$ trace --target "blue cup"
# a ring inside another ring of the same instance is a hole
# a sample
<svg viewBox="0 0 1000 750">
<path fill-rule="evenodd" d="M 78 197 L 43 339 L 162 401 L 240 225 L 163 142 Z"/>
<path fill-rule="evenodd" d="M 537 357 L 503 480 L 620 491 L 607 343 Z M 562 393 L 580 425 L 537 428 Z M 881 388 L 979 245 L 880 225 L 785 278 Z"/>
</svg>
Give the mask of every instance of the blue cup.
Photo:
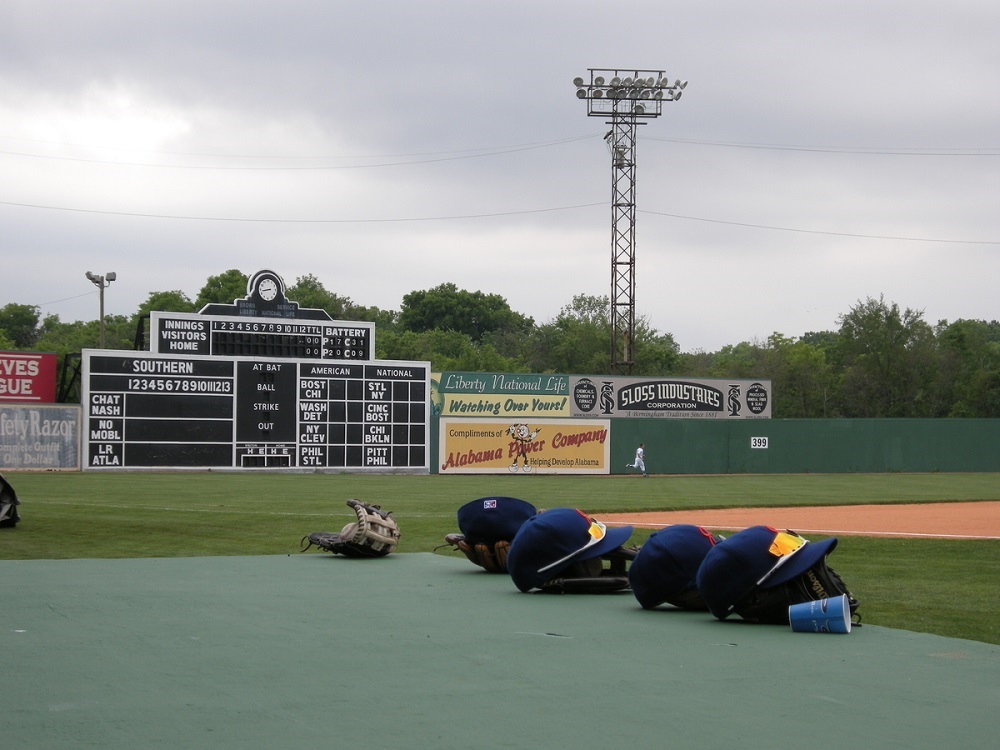
<svg viewBox="0 0 1000 750">
<path fill-rule="evenodd" d="M 848 598 L 846 594 L 831 598 L 827 598 L 795 604 L 789 607 L 789 620 L 792 630 L 796 632 L 850 633 L 852 624 Z"/>
</svg>

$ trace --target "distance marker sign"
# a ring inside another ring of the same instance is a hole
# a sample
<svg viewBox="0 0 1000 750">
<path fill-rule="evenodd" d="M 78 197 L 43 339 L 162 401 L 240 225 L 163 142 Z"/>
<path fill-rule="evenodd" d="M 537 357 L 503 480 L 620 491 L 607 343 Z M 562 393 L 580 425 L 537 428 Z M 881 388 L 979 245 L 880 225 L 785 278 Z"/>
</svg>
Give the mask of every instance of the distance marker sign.
<svg viewBox="0 0 1000 750">
<path fill-rule="evenodd" d="M 429 362 L 334 362 L 289 358 L 164 355 L 153 352 L 83 351 L 84 465 L 86 469 L 220 468 L 251 469 L 394 471 L 429 473 Z"/>
</svg>

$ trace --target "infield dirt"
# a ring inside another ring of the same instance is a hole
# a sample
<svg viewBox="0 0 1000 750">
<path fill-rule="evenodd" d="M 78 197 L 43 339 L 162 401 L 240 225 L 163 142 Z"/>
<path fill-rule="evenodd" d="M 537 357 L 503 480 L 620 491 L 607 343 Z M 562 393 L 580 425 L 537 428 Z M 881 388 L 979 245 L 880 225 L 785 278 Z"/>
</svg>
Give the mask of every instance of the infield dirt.
<svg viewBox="0 0 1000 750">
<path fill-rule="evenodd" d="M 741 508 L 693 511 L 655 512 L 636 514 L 605 514 L 598 519 L 609 524 L 654 528 L 681 523 L 695 524 L 710 529 L 737 530 L 757 525 L 765 525 L 805 533 L 872 536 L 979 539 L 1000 539 L 1000 501 L 941 503 L 899 505 L 871 505 L 799 507 Z"/>
</svg>

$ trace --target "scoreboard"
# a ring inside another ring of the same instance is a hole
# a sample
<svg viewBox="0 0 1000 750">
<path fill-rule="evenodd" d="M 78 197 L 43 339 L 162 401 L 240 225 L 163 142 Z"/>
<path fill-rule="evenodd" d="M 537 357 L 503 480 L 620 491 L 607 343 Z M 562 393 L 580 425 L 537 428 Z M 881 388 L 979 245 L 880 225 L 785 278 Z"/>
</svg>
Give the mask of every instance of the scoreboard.
<svg viewBox="0 0 1000 750">
<path fill-rule="evenodd" d="M 234 316 L 208 316 L 197 314 L 151 312 L 150 317 L 150 350 L 164 354 L 190 354 L 308 358 L 328 360 L 370 360 L 374 353 L 374 324 L 354 321 L 333 321 L 272 318 L 242 318 Z"/>
<path fill-rule="evenodd" d="M 86 469 L 205 469 L 324 470 L 429 473 L 430 362 L 374 361 L 374 323 L 334 320 L 324 309 L 304 308 L 287 298 L 284 281 L 272 270 L 261 270 L 248 279 L 246 296 L 230 304 L 209 303 L 198 313 L 150 312 L 149 351 L 86 350 L 82 352 L 83 462 Z"/>
<path fill-rule="evenodd" d="M 85 350 L 82 357 L 84 420 L 84 462 L 87 469 L 211 468 L 387 471 L 419 473 L 429 472 L 429 363 L 389 361 L 333 362 L 285 357 L 166 356 L 155 353 Z"/>
</svg>

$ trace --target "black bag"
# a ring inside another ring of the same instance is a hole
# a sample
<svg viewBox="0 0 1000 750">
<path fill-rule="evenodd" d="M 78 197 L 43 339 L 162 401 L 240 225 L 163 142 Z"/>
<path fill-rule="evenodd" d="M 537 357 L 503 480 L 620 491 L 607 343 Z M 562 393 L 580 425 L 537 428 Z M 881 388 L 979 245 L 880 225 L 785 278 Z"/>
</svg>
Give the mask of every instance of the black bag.
<svg viewBox="0 0 1000 750">
<path fill-rule="evenodd" d="M 12 527 L 16 525 L 20 519 L 17 508 L 20 503 L 13 488 L 1 474 L 0 477 L 0 527 Z"/>
</svg>

